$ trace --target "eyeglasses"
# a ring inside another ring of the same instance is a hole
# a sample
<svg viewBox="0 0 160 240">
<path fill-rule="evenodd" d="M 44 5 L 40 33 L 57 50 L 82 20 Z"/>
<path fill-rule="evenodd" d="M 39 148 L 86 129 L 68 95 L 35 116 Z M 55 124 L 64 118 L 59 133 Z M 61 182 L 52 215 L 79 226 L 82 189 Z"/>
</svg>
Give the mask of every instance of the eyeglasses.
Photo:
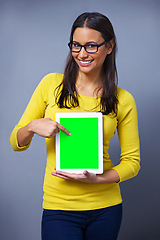
<svg viewBox="0 0 160 240">
<path fill-rule="evenodd" d="M 81 45 L 81 44 L 74 42 L 69 42 L 68 45 L 70 49 L 71 52 L 75 52 L 77 53 L 81 51 L 82 47 L 84 47 L 85 51 L 88 53 L 94 53 L 98 52 L 99 47 L 100 47 L 107 43 L 107 41 L 106 41 L 102 42 L 102 43 L 98 45 L 99 44 L 91 44 L 93 43 L 89 44 Z"/>
</svg>

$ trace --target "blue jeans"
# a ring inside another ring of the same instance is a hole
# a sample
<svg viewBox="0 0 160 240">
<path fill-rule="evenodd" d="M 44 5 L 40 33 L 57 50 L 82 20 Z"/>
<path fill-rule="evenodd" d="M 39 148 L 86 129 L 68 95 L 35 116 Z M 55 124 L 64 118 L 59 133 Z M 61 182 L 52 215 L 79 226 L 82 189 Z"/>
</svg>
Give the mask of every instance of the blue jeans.
<svg viewBox="0 0 160 240">
<path fill-rule="evenodd" d="M 117 240 L 118 234 L 120 228 L 122 217 L 122 204 L 117 205 L 101 209 L 84 211 L 75 211 L 53 210 L 43 210 L 42 223 L 42 240 Z"/>
</svg>

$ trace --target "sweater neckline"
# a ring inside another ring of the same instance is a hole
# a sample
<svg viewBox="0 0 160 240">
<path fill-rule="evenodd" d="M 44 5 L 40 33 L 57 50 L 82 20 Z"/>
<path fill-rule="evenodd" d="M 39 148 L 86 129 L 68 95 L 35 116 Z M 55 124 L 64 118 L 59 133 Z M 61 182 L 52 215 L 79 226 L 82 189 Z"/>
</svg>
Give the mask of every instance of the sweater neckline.
<svg viewBox="0 0 160 240">
<path fill-rule="evenodd" d="M 79 96 L 84 98 L 93 99 L 100 99 L 102 97 L 97 97 L 89 96 L 78 93 Z"/>
</svg>

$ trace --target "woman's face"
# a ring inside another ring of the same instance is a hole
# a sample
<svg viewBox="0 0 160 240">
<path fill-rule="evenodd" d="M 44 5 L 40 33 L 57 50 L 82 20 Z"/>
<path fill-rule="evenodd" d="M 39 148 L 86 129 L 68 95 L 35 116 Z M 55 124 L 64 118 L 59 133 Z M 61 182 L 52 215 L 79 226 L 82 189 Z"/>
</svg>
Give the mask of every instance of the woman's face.
<svg viewBox="0 0 160 240">
<path fill-rule="evenodd" d="M 94 53 L 87 53 L 83 47 L 82 47 L 80 52 L 78 53 L 72 52 L 72 55 L 74 59 L 79 67 L 79 71 L 84 73 L 86 74 L 93 73 L 98 71 L 99 75 L 101 72 L 101 70 L 105 59 L 108 53 L 109 54 L 111 51 L 111 49 L 107 47 L 105 46 L 107 45 L 102 45 L 102 46 L 98 48 L 98 52 Z M 105 41 L 101 35 L 101 33 L 93 29 L 87 28 L 88 27 L 83 27 L 81 28 L 76 28 L 76 29 L 73 35 L 73 42 L 79 43 L 79 44 L 83 45 L 91 43 L 94 44 L 98 44 L 98 45 L 104 42 Z"/>
</svg>

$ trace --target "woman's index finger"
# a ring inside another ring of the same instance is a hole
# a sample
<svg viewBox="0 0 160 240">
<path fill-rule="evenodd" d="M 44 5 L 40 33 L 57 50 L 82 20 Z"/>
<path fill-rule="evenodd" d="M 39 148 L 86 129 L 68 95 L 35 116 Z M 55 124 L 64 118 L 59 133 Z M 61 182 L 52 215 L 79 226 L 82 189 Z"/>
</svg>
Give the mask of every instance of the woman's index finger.
<svg viewBox="0 0 160 240">
<path fill-rule="evenodd" d="M 59 125 L 57 125 L 59 129 L 65 133 L 69 136 L 71 136 L 71 133 L 62 125 L 58 123 L 57 124 Z"/>
</svg>

